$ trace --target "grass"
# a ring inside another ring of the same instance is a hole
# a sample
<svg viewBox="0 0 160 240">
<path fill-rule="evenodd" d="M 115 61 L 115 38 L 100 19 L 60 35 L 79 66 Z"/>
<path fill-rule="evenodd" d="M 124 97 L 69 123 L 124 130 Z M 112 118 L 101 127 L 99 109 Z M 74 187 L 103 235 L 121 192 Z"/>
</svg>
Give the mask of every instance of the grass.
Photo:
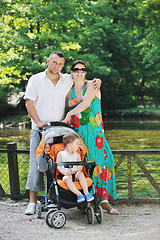
<svg viewBox="0 0 160 240">
<path fill-rule="evenodd" d="M 160 197 L 138 166 L 135 162 L 132 162 L 132 168 L 133 174 L 132 172 L 133 182 L 133 193 L 134 197 L 156 197 L 154 198 Z M 117 196 L 120 197 L 128 197 L 128 185 L 127 166 L 127 162 L 125 158 L 123 162 L 120 166 L 119 166 L 116 172 L 116 176 Z M 160 183 L 159 166 L 160 162 L 159 155 L 148 155 L 144 156 L 140 156 L 140 158 L 143 162 L 146 167 L 151 174 L 159 185 L 160 187 Z M 20 154 L 18 155 L 19 167 L 19 174 L 21 193 L 25 193 L 25 187 L 28 171 L 29 156 L 27 155 Z M 10 193 L 9 180 L 8 168 L 7 159 L 7 154 L 1 154 L 0 152 L 0 177 L 1 181 L 0 183 L 5 191 L 5 192 L 9 194 Z M 27 121 L 31 118 L 26 114 L 22 114 L 20 115 L 15 116 L 5 119 L 5 121 Z M 141 110 L 160 111 L 160 108 L 135 108 L 131 110 Z M 115 164 L 117 159 L 120 156 L 115 156 Z M 120 141 L 122 141 L 121 138 Z M 132 109 L 127 109 L 130 110 Z"/>
<path fill-rule="evenodd" d="M 135 162 L 133 158 L 132 160 L 132 170 L 133 190 L 133 194 L 134 198 L 156 198 L 160 197 L 154 188 L 144 174 L 139 167 Z M 127 157 L 125 157 L 123 161 L 116 171 L 116 181 L 117 193 L 117 197 L 128 197 L 128 186 L 127 163 Z M 144 165 L 154 178 L 156 182 L 160 185 L 159 165 L 160 161 L 158 156 L 154 155 L 154 158 L 152 154 L 148 155 L 144 155 L 146 156 L 141 155 L 140 158 Z M 21 194 L 25 194 L 25 187 L 27 179 L 28 171 L 29 155 L 27 154 L 18 154 L 18 164 L 19 172 L 20 190 Z M 10 194 L 9 174 L 8 171 L 8 163 L 7 154 L 1 153 L 0 156 L 0 175 L 1 183 L 0 183 L 7 194 Z M 119 157 L 117 154 L 115 157 L 115 163 Z M 38 194 L 40 195 L 44 195 L 44 191 Z"/>
<path fill-rule="evenodd" d="M 136 198 L 143 198 L 141 197 L 150 198 L 156 198 L 160 197 L 148 179 L 142 171 L 135 161 L 133 156 L 132 161 L 132 167 L 131 165 L 132 173 L 132 182 L 133 196 Z M 116 172 L 116 176 L 117 196 L 120 197 L 128 197 L 128 185 L 127 164 L 127 156 L 126 156 L 120 166 L 117 168 Z M 160 179 L 159 166 L 160 160 L 158 155 L 154 155 L 149 154 L 145 155 L 140 155 L 138 156 L 148 171 L 150 173 L 160 187 Z M 115 161 L 116 163 L 116 159 L 115 157 Z"/>
</svg>

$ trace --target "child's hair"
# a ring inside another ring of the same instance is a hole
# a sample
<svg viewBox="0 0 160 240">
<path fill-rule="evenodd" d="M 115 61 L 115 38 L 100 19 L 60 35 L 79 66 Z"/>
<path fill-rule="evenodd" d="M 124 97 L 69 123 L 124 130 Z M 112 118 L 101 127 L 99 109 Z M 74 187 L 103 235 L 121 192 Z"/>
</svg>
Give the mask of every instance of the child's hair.
<svg viewBox="0 0 160 240">
<path fill-rule="evenodd" d="M 69 143 L 72 143 L 75 139 L 79 139 L 78 135 L 77 135 L 74 133 L 68 133 L 70 132 L 66 133 L 63 137 L 63 143 L 65 147 L 67 147 L 65 146 Z"/>
</svg>

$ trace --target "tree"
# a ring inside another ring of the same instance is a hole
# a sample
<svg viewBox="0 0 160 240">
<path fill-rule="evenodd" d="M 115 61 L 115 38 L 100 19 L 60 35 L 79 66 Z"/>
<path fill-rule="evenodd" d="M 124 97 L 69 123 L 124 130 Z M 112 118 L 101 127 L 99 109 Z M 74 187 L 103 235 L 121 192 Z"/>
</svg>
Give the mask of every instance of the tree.
<svg viewBox="0 0 160 240">
<path fill-rule="evenodd" d="M 53 1 L 49 0 L 29 0 L 25 1 L 19 0 L 1 0 L 0 19 L 0 32 L 1 36 L 0 41 L 1 46 L 0 59 L 1 68 L 0 77 L 1 90 L 0 95 L 6 92 L 10 94 L 11 92 L 24 91 L 28 79 L 31 75 L 44 70 L 46 67 L 46 59 L 53 50 L 59 50 L 65 53 L 67 60 L 63 71 L 70 71 L 70 66 L 75 59 L 82 59 L 87 63 L 88 67 L 87 78 L 91 79 L 99 76 L 102 80 L 102 94 L 103 110 L 125 108 L 138 105 L 136 98 L 154 97 L 153 91 L 155 95 L 154 84 L 159 84 L 159 46 L 159 32 L 160 28 L 159 23 L 159 1 L 153 0 L 149 1 L 129 0 L 78 0 L 57 0 Z"/>
</svg>

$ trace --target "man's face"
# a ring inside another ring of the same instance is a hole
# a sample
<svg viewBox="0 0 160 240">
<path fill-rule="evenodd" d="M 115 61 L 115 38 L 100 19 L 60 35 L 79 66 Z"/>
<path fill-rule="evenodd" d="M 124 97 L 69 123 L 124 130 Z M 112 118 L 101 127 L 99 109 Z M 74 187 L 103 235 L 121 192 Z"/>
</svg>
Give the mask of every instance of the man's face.
<svg viewBox="0 0 160 240">
<path fill-rule="evenodd" d="M 52 56 L 52 57 L 47 60 L 48 67 L 48 71 L 52 74 L 58 74 L 62 69 L 64 65 L 65 61 L 65 59 L 63 58 L 61 58 L 55 54 Z"/>
</svg>

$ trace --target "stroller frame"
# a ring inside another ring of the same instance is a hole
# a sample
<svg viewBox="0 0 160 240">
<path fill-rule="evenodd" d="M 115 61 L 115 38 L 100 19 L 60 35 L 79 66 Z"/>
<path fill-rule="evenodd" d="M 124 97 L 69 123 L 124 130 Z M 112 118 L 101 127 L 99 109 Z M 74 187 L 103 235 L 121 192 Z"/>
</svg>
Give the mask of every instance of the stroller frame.
<svg viewBox="0 0 160 240">
<path fill-rule="evenodd" d="M 57 228 L 61 228 L 65 225 L 66 221 L 66 216 L 62 209 L 62 208 L 67 209 L 71 208 L 76 207 L 84 213 L 87 217 L 88 223 L 91 224 L 94 222 L 94 216 L 99 224 L 103 221 L 103 212 L 102 207 L 98 205 L 97 197 L 95 192 L 95 188 L 93 183 L 89 188 L 93 193 L 94 199 L 92 202 L 94 206 L 93 207 L 87 202 L 77 203 L 76 199 L 76 195 L 69 190 L 65 190 L 60 187 L 57 182 L 56 176 L 57 166 L 80 165 L 85 166 L 85 167 L 90 178 L 92 176 L 95 165 L 96 165 L 94 161 L 87 161 L 87 154 L 85 154 L 84 161 L 78 162 L 59 162 L 58 164 L 56 161 L 54 166 L 53 161 L 50 155 L 46 155 L 47 166 L 47 170 L 45 171 L 46 175 L 45 190 L 44 202 L 43 204 L 39 201 L 37 201 L 36 206 L 36 214 L 37 218 L 42 218 L 42 212 L 47 212 L 45 219 L 46 224 L 51 227 Z M 74 132 L 73 128 L 67 124 L 60 122 L 51 122 L 51 126 L 65 127 L 69 133 L 70 131 Z M 65 195 L 65 191 L 67 191 L 68 196 L 75 200 L 75 201 L 66 200 L 60 196 L 63 194 Z M 40 130 L 40 135 L 51 127 L 47 126 Z M 60 143 L 60 137 L 62 140 L 62 136 L 59 136 L 59 140 L 55 143 Z M 52 199 L 48 199 L 48 193 L 51 198 Z"/>
</svg>

